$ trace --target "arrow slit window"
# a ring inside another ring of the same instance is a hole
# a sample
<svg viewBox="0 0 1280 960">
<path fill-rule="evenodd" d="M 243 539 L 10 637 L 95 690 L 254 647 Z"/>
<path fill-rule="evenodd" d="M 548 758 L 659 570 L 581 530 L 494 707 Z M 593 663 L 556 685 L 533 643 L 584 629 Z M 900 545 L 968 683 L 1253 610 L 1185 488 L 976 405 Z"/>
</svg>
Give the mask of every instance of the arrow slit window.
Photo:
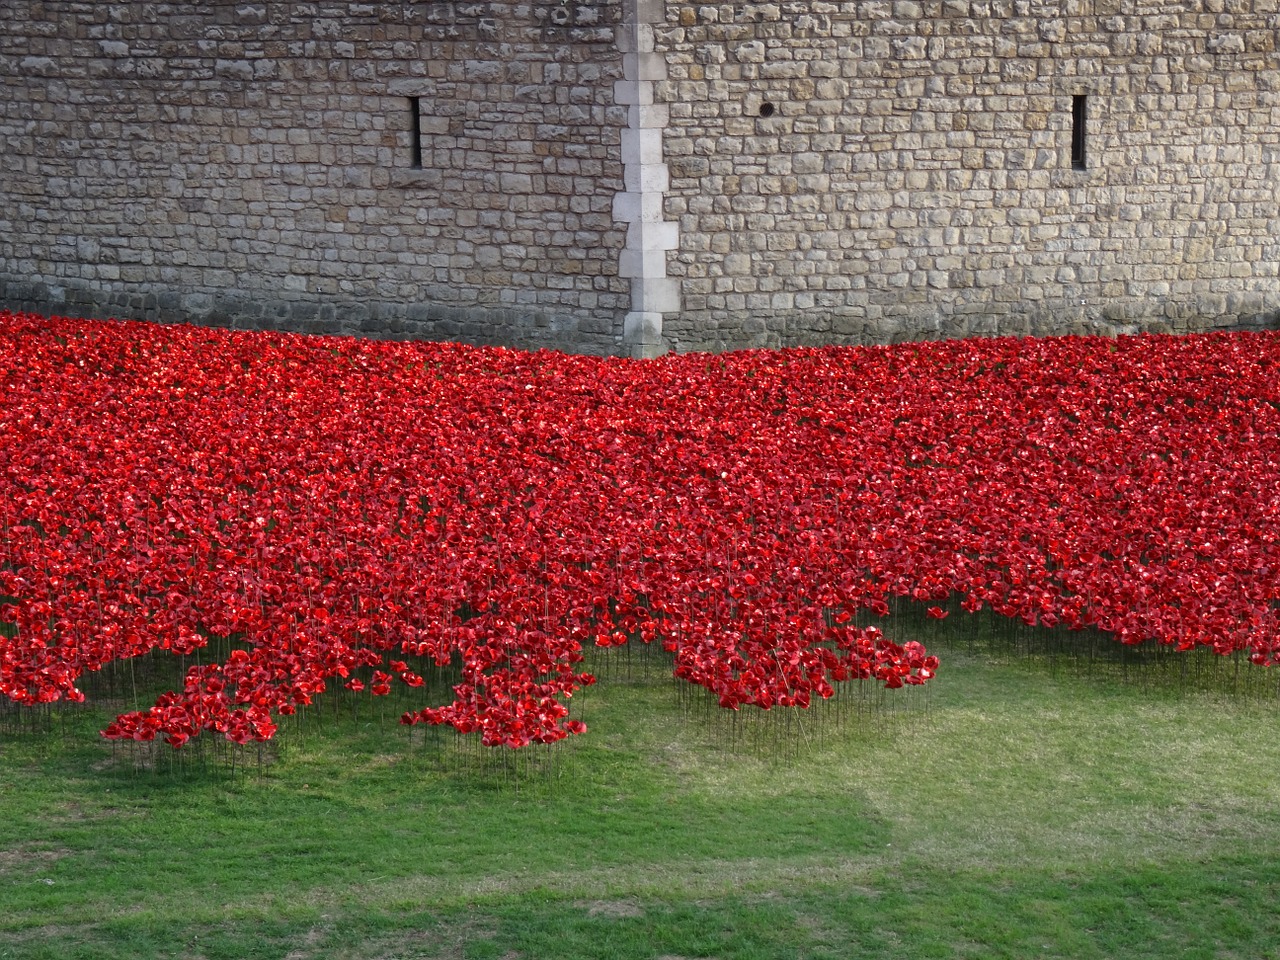
<svg viewBox="0 0 1280 960">
<path fill-rule="evenodd" d="M 1087 95 L 1074 95 L 1072 107 L 1071 165 L 1074 170 L 1087 170 L 1087 144 L 1086 140 L 1087 124 Z"/>
</svg>

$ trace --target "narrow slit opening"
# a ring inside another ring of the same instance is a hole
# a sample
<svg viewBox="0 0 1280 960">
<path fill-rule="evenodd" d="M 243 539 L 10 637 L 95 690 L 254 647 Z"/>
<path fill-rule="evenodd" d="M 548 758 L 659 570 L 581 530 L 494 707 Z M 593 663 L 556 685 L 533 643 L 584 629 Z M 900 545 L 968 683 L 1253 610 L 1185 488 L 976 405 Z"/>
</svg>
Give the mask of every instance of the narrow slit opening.
<svg viewBox="0 0 1280 960">
<path fill-rule="evenodd" d="M 1087 95 L 1076 95 L 1073 97 L 1072 116 L 1071 162 L 1073 170 L 1087 170 L 1086 136 L 1087 120 Z"/>
<path fill-rule="evenodd" d="M 411 168 L 416 169 L 421 169 L 423 165 L 421 106 L 421 97 L 416 97 L 409 97 L 411 125 Z"/>
</svg>

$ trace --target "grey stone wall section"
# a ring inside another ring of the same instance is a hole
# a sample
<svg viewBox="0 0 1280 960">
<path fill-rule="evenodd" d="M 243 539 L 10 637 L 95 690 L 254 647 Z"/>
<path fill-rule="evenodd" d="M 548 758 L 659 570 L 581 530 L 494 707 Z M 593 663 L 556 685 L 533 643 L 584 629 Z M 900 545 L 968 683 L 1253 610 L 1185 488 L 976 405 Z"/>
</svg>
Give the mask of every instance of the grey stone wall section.
<svg viewBox="0 0 1280 960">
<path fill-rule="evenodd" d="M 436 338 L 614 354 L 1009 334 L 1177 332 L 1280 322 L 1280 0 L 784 0 L 697 4 L 672 0 L 575 0 L 409 3 L 8 0 L 0 24 L 0 304 L 50 312 L 381 336 Z M 1087 96 L 1086 167 L 1072 165 L 1073 99 Z"/>
<path fill-rule="evenodd" d="M 613 196 L 623 188 L 619 138 L 629 119 L 612 97 L 623 63 L 614 39 L 619 15 L 613 3 L 97 2 L 10 0 L 0 21 L 0 136 L 5 168 L 0 177 L 0 300 L 54 311 L 405 337 L 417 336 L 618 354 L 631 298 L 630 282 L 617 273 L 626 228 L 613 219 Z M 413 169 L 411 97 L 421 98 L 421 167 Z"/>
<path fill-rule="evenodd" d="M 1275 0 L 859 0 L 855 2 L 670 3 L 655 42 L 669 62 L 669 79 L 654 89 L 671 116 L 665 151 L 672 178 L 666 214 L 680 223 L 680 245 L 668 267 L 682 282 L 683 312 L 663 324 L 668 346 L 677 350 L 835 342 L 872 342 L 985 334 L 1174 332 L 1275 322 L 1280 308 L 1280 59 L 1280 15 Z M 1071 166 L 1072 97 L 1087 95 L 1087 170 Z"/>
</svg>

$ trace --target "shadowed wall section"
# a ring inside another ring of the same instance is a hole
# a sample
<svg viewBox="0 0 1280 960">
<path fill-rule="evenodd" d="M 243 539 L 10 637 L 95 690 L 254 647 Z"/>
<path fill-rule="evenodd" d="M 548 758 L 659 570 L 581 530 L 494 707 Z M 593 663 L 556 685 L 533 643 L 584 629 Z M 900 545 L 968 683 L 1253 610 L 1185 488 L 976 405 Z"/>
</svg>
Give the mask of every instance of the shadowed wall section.
<svg viewBox="0 0 1280 960">
<path fill-rule="evenodd" d="M 617 353 L 632 290 L 617 271 L 626 228 L 612 217 L 613 196 L 622 188 L 621 134 L 629 119 L 612 97 L 623 67 L 615 36 L 620 12 L 608 3 L 136 3 L 14 0 L 0 25 L 0 138 L 7 161 L 0 182 L 0 286 L 6 302 L 69 312 L 400 337 L 419 336 Z"/>
</svg>

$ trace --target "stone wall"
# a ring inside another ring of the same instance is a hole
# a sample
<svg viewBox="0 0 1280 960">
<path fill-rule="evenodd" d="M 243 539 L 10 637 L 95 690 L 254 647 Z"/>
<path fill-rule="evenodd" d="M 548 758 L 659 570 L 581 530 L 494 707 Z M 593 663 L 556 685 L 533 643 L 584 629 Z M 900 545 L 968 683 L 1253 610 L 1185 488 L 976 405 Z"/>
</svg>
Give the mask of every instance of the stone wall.
<svg viewBox="0 0 1280 960">
<path fill-rule="evenodd" d="M 860 0 L 856 2 L 669 3 L 655 42 L 668 58 L 669 78 L 656 89 L 671 114 L 665 149 L 672 178 L 666 213 L 679 223 L 680 241 L 668 269 L 682 280 L 682 311 L 664 322 L 666 342 L 679 349 L 1010 333 L 1177 331 L 1273 320 L 1280 305 L 1280 67 L 1276 0 Z M 1084 97 L 1084 158 L 1071 156 L 1078 97 Z"/>
<path fill-rule="evenodd" d="M 1177 331 L 1273 323 L 1280 314 L 1280 0 L 788 0 L 724 3 L 629 0 L 514 2 L 95 2 L 8 0 L 0 26 L 0 303 L 47 311 L 396 336 L 418 336 L 638 355 L 685 350 L 993 334 Z"/>
<path fill-rule="evenodd" d="M 72 2 L 68 0 L 8 0 L 0 26 L 0 134 L 5 168 L 0 177 L 0 298 L 14 306 L 319 331 L 430 336 L 617 353 L 631 286 L 617 272 L 626 229 L 612 218 L 613 198 L 623 185 L 619 145 L 627 110 L 614 105 L 613 84 L 621 75 L 616 4 L 483 2 Z"/>
</svg>

